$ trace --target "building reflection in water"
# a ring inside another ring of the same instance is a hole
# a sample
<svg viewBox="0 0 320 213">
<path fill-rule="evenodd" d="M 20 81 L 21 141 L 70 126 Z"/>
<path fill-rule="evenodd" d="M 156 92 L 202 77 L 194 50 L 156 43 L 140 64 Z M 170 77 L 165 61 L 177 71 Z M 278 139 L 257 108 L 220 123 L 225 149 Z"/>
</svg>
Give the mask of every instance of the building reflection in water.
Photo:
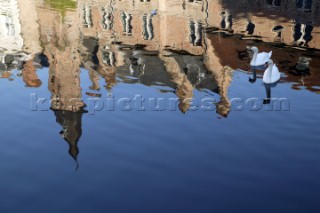
<svg viewBox="0 0 320 213">
<path fill-rule="evenodd" d="M 79 28 L 80 20 L 77 12 L 75 11 L 66 13 L 64 17 L 59 13 L 54 11 L 49 11 L 45 9 L 41 8 L 38 13 L 40 24 L 41 42 L 44 48 L 43 52 L 48 61 L 49 67 L 49 71 L 48 88 L 51 93 L 51 108 L 54 112 L 57 121 L 62 127 L 60 134 L 69 145 L 69 154 L 77 163 L 77 157 L 79 153 L 78 145 L 77 145 L 82 133 L 82 126 L 81 121 L 83 112 L 84 104 L 82 100 L 82 96 L 80 84 L 80 66 L 82 62 L 79 50 L 80 44 L 80 33 Z M 87 26 L 91 26 L 89 22 Z M 88 13 L 90 10 L 86 10 Z"/>
<path fill-rule="evenodd" d="M 41 41 L 44 47 L 44 53 L 48 59 L 49 64 L 49 75 L 48 86 L 52 96 L 51 97 L 52 101 L 51 106 L 53 110 L 81 111 L 84 105 L 82 98 L 80 83 L 80 71 L 81 59 L 79 50 L 80 42 L 80 36 L 79 25 L 80 21 L 76 12 L 66 14 L 66 15 L 63 19 L 58 12 L 51 12 L 52 16 L 50 22 L 48 22 L 47 13 L 43 13 L 39 14 L 40 22 Z"/>
<path fill-rule="evenodd" d="M 175 93 L 178 97 L 179 98 L 179 102 L 178 106 L 180 110 L 180 111 L 184 113 L 188 111 L 189 108 L 191 103 L 191 99 L 193 96 L 193 87 L 190 82 L 186 74 L 182 70 L 186 68 L 186 64 L 183 63 L 182 57 L 180 57 L 180 55 L 168 52 L 163 54 L 164 55 L 160 58 L 164 61 L 165 68 L 168 73 L 169 73 L 171 80 L 175 85 Z"/>
<path fill-rule="evenodd" d="M 86 91 L 88 95 L 99 97 L 103 94 L 102 87 L 110 92 L 117 83 L 117 78 L 124 83 L 139 83 L 148 86 L 163 86 L 160 92 L 174 92 L 179 100 L 179 110 L 185 114 L 190 108 L 191 100 L 194 96 L 194 90 L 208 90 L 221 97 L 215 104 L 217 113 L 224 117 L 228 116 L 231 106 L 228 93 L 233 77 L 232 72 L 237 69 L 248 70 L 250 58 L 246 55 L 246 45 L 257 45 L 261 51 L 273 51 L 274 60 L 287 75 L 282 82 L 293 82 L 293 89 L 301 89 L 301 86 L 312 92 L 319 92 L 319 71 L 320 27 L 319 1 L 272 1 L 258 0 L 253 4 L 247 1 L 182 1 L 178 0 L 124 1 L 103 0 L 89 1 L 81 0 L 56 6 L 52 2 L 13 0 L 0 2 L 0 77 L 11 79 L 13 70 L 19 70 L 25 84 L 30 87 L 39 87 L 42 83 L 36 73 L 38 64 L 49 66 L 48 88 L 51 94 L 52 102 L 51 107 L 54 112 L 58 122 L 63 128 L 62 135 L 69 144 L 71 156 L 76 159 L 79 151 L 76 145 L 81 136 L 81 118 L 85 105 L 82 99 L 82 90 L 90 90 L 95 92 Z M 91 83 L 89 88 L 80 88 L 80 66 L 87 70 Z M 98 83 L 101 78 L 104 82 L 103 86 Z M 271 96 L 267 87 L 267 97 Z"/>
</svg>

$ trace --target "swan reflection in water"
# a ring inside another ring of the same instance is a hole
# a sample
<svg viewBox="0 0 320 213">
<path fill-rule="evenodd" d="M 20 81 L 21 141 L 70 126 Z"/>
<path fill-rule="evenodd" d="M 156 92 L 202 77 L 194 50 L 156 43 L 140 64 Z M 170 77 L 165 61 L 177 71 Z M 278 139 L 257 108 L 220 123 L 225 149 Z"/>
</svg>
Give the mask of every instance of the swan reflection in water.
<svg viewBox="0 0 320 213">
<path fill-rule="evenodd" d="M 67 142 L 69 146 L 69 150 L 68 151 L 71 157 L 75 160 L 76 164 L 76 170 L 78 169 L 79 165 L 77 159 L 79 153 L 78 142 L 81 137 L 82 133 L 82 116 L 84 112 L 80 111 L 79 112 L 75 112 L 63 110 L 53 110 L 57 122 L 61 125 L 62 129 L 60 132 L 61 137 Z"/>
<path fill-rule="evenodd" d="M 263 101 L 263 104 L 270 104 L 272 99 L 270 98 L 272 98 L 271 95 L 271 88 L 275 88 L 278 84 L 279 80 L 278 82 L 272 84 L 268 84 L 264 83 L 264 85 L 266 92 L 266 97 Z"/>
</svg>

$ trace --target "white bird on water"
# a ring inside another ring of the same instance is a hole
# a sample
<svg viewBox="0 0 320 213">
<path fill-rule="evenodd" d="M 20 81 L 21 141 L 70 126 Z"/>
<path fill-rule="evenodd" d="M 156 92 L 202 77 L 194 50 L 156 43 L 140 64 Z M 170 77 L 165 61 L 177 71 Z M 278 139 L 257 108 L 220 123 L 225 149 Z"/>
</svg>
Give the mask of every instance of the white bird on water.
<svg viewBox="0 0 320 213">
<path fill-rule="evenodd" d="M 262 52 L 260 54 L 258 48 L 254 46 L 255 47 L 251 47 L 250 49 L 253 53 L 253 57 L 250 64 L 252 67 L 256 67 L 265 65 L 271 58 L 272 54 L 272 51 L 268 52 L 270 53 Z"/>
<path fill-rule="evenodd" d="M 265 71 L 263 77 L 263 82 L 266 84 L 272 84 L 278 82 L 280 79 L 280 73 L 278 67 L 274 64 L 272 60 L 267 61 L 268 67 Z"/>
</svg>

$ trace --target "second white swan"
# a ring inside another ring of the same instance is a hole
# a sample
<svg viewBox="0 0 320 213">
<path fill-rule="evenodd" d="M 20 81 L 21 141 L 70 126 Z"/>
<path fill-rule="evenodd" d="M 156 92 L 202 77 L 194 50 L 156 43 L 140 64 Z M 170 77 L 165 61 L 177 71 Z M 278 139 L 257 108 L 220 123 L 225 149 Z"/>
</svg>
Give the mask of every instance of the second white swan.
<svg viewBox="0 0 320 213">
<path fill-rule="evenodd" d="M 272 60 L 267 61 L 268 67 L 265 71 L 263 77 L 263 82 L 266 84 L 272 84 L 278 82 L 280 79 L 280 73 L 278 67 L 274 64 Z"/>
</svg>

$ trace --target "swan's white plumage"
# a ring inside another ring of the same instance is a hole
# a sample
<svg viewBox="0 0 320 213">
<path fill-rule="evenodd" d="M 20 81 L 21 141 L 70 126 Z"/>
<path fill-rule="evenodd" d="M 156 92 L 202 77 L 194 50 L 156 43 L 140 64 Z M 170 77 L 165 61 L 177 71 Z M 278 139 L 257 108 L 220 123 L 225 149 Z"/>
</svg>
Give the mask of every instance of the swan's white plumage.
<svg viewBox="0 0 320 213">
<path fill-rule="evenodd" d="M 257 47 L 252 47 L 251 49 L 253 52 L 253 57 L 250 64 L 252 66 L 261 66 L 268 62 L 271 58 L 272 54 L 272 51 L 268 52 L 270 53 L 263 52 L 259 53 Z"/>
<path fill-rule="evenodd" d="M 270 60 L 268 63 L 268 67 L 265 71 L 263 77 L 263 82 L 267 84 L 271 84 L 275 83 L 280 80 L 280 73 L 278 67 Z"/>
</svg>

